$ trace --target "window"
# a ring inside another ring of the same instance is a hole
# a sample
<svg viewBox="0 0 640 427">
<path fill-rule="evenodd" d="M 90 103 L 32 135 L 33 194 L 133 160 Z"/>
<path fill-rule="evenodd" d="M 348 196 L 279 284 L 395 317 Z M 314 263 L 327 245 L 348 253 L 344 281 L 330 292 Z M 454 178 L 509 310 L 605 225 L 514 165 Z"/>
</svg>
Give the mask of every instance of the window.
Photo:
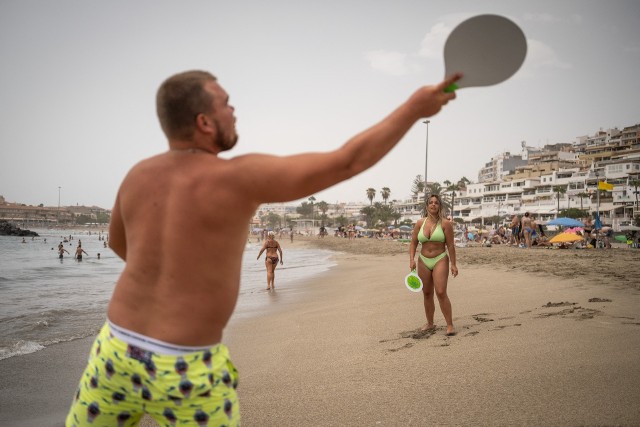
<svg viewBox="0 0 640 427">
<path fill-rule="evenodd" d="M 623 169 L 621 164 L 617 164 L 615 165 L 611 165 L 607 166 L 608 172 L 611 173 L 619 173 L 623 172 Z"/>
</svg>

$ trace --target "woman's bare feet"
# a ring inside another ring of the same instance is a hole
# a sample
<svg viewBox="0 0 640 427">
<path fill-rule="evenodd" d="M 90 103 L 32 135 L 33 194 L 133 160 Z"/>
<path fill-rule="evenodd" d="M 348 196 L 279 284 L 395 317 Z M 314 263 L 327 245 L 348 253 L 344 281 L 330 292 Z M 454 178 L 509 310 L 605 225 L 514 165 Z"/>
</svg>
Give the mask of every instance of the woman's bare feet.
<svg viewBox="0 0 640 427">
<path fill-rule="evenodd" d="M 456 335 L 456 333 L 454 328 L 451 324 L 451 326 L 447 326 L 447 330 L 446 335 L 448 336 L 452 336 Z"/>
<path fill-rule="evenodd" d="M 421 329 L 421 331 L 424 331 L 433 330 L 437 327 L 433 324 L 426 323 Z"/>
</svg>

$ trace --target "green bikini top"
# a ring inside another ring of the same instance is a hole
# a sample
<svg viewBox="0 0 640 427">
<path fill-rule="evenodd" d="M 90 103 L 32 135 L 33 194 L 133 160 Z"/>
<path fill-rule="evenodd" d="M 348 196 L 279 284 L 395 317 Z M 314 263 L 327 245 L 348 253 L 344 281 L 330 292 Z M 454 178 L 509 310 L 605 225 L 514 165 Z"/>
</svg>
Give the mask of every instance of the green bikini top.
<svg viewBox="0 0 640 427">
<path fill-rule="evenodd" d="M 437 223 L 436 227 L 431 234 L 430 238 L 427 238 L 424 232 L 424 226 L 427 222 L 426 217 L 418 234 L 418 239 L 420 243 L 431 242 L 440 242 L 445 243 L 445 235 L 440 222 Z"/>
</svg>

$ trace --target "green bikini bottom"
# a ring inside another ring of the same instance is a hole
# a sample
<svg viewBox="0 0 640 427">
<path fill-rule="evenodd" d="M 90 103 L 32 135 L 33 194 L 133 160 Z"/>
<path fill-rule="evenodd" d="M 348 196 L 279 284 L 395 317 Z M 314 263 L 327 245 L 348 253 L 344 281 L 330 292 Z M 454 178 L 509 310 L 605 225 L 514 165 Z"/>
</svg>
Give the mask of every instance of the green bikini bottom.
<svg viewBox="0 0 640 427">
<path fill-rule="evenodd" d="M 420 258 L 424 264 L 428 269 L 432 271 L 437 263 L 442 259 L 447 256 L 447 252 L 446 251 L 433 258 L 428 258 L 424 256 L 421 254 L 419 254 Z"/>
</svg>

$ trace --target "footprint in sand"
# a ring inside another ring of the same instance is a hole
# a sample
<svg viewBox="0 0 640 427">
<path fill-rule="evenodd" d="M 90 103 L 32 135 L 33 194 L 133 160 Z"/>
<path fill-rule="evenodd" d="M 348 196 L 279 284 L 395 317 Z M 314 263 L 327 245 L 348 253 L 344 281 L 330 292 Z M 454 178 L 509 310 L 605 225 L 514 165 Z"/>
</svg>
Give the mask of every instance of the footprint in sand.
<svg viewBox="0 0 640 427">
<path fill-rule="evenodd" d="M 549 302 L 541 307 L 543 307 L 544 308 L 559 307 L 566 306 L 570 306 L 575 305 L 578 303 L 565 302 L 561 302 L 555 303 Z"/>
<path fill-rule="evenodd" d="M 577 320 L 581 320 L 592 319 L 597 315 L 601 315 L 603 313 L 598 310 L 585 308 L 575 305 L 578 303 L 554 303 L 555 304 L 563 304 L 561 305 L 548 305 L 553 303 L 548 304 L 542 307 L 555 307 L 562 306 L 571 305 L 571 308 L 567 308 L 557 312 L 542 313 L 537 316 L 539 318 L 548 318 L 554 316 L 568 317 L 572 317 Z"/>
<path fill-rule="evenodd" d="M 516 324 L 510 325 L 499 325 L 490 330 L 494 331 L 498 330 L 502 330 L 508 327 L 515 326 L 520 326 L 523 324 L 517 323 Z"/>
<path fill-rule="evenodd" d="M 388 349 L 389 352 L 396 352 L 400 350 L 412 347 L 415 344 L 413 343 L 408 343 L 398 348 L 392 349 Z"/>
<path fill-rule="evenodd" d="M 472 315 L 472 318 L 479 322 L 483 323 L 484 322 L 491 322 L 495 320 L 487 317 L 483 317 L 489 315 L 489 313 L 482 313 L 478 314 Z"/>
<path fill-rule="evenodd" d="M 426 339 L 435 334 L 437 329 L 433 328 L 435 329 L 430 329 L 426 330 L 418 329 L 410 331 L 405 331 L 400 333 L 401 338 L 410 338 L 418 340 L 421 339 Z"/>
<path fill-rule="evenodd" d="M 595 297 L 597 298 L 591 298 L 587 301 L 590 302 L 612 302 L 612 300 L 604 298 L 599 298 Z"/>
</svg>

